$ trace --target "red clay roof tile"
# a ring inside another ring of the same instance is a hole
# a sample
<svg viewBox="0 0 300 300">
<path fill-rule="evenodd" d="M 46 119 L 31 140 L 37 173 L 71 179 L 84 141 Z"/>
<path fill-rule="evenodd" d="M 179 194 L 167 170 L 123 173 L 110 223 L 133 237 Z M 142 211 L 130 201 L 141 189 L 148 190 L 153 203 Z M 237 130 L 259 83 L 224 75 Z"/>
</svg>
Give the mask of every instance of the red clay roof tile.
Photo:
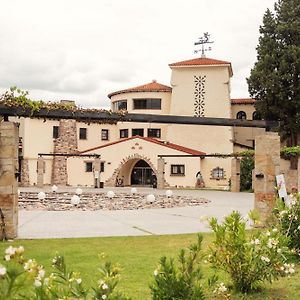
<svg viewBox="0 0 300 300">
<path fill-rule="evenodd" d="M 116 144 L 124 142 L 129 140 L 136 139 L 140 139 L 157 144 L 175 150 L 187 153 L 187 154 L 196 155 L 205 155 L 205 152 L 200 151 L 185 147 L 184 147 L 180 145 L 164 141 L 158 140 L 154 138 L 137 136 L 133 136 L 133 137 L 126 138 L 113 142 L 103 145 L 88 149 L 80 152 L 81 154 L 92 151 L 107 147 Z"/>
<path fill-rule="evenodd" d="M 253 104 L 257 101 L 255 99 L 249 98 L 238 98 L 236 99 L 231 99 L 231 104 Z"/>
<path fill-rule="evenodd" d="M 227 61 L 218 60 L 204 57 L 199 57 L 201 58 L 196 58 L 188 60 L 177 62 L 169 64 L 170 67 L 178 67 L 197 66 L 228 66 L 230 71 L 230 74 L 232 77 L 233 73 L 231 63 Z"/>
<path fill-rule="evenodd" d="M 118 91 L 111 93 L 107 96 L 110 98 L 115 95 L 124 93 L 137 92 L 171 92 L 172 90 L 172 88 L 168 86 L 158 83 L 154 80 L 150 83 L 149 83 L 135 87 Z"/>
</svg>

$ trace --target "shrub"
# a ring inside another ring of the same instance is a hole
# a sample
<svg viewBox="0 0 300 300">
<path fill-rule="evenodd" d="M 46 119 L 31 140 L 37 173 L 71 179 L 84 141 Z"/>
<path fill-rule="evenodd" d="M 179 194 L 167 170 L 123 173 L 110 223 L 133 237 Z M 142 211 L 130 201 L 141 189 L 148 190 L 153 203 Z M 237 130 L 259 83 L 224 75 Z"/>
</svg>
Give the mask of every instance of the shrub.
<svg viewBox="0 0 300 300">
<path fill-rule="evenodd" d="M 254 157 L 252 156 L 246 156 L 241 159 L 240 168 L 240 190 L 243 191 L 252 189 L 252 172 L 254 168 Z"/>
<path fill-rule="evenodd" d="M 122 300 L 129 299 L 115 290 L 119 280 L 119 268 L 109 262 L 104 262 L 101 266 L 99 279 L 95 287 L 93 288 L 91 293 L 83 287 L 82 279 L 80 278 L 80 274 L 72 271 L 68 271 L 65 261 L 63 256 L 57 255 L 52 261 L 53 272 L 47 277 L 44 268 L 33 259 L 26 260 L 23 256 L 24 248 L 21 246 L 17 248 L 11 246 L 6 249 L 4 258 L 5 262 L 4 265 L 0 264 L 0 300 L 17 299 L 43 300 L 66 299 Z"/>
<path fill-rule="evenodd" d="M 278 198 L 277 204 L 274 210 L 275 219 L 276 225 L 283 235 L 285 235 L 288 239 L 288 244 L 289 248 L 294 250 L 299 253 L 300 253 L 300 193 L 295 193 L 288 196 L 288 201 L 287 206 L 283 201 Z"/>
<path fill-rule="evenodd" d="M 197 243 L 190 246 L 188 252 L 182 249 L 178 257 L 178 266 L 175 265 L 174 259 L 167 259 L 165 256 L 161 258 L 158 266 L 154 273 L 154 281 L 150 286 L 152 299 L 157 300 L 199 300 L 204 299 L 204 295 L 200 280 L 202 276 L 199 264 L 202 239 L 204 239 L 199 234 Z"/>
<path fill-rule="evenodd" d="M 294 273 L 294 266 L 286 263 L 286 255 L 288 252 L 285 237 L 276 229 L 265 232 L 246 233 L 246 221 L 243 220 L 239 212 L 235 211 L 224 219 L 223 225 L 218 223 L 216 218 L 210 219 L 210 225 L 215 235 L 215 239 L 209 251 L 209 260 L 212 264 L 214 268 L 222 270 L 229 274 L 232 281 L 233 287 L 236 291 L 246 293 L 257 288 L 261 282 L 266 281 L 271 282 L 281 276 Z"/>
</svg>

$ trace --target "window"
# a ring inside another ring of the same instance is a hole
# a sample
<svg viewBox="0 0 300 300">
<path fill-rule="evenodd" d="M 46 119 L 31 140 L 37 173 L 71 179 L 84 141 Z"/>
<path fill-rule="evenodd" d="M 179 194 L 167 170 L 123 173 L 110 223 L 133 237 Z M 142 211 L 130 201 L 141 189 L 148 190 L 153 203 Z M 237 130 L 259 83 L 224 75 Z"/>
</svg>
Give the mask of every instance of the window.
<svg viewBox="0 0 300 300">
<path fill-rule="evenodd" d="M 100 165 L 100 172 L 104 172 L 104 162 L 101 162 Z"/>
<path fill-rule="evenodd" d="M 91 162 L 86 162 L 85 165 L 85 172 L 92 172 L 93 170 L 93 163 Z"/>
<path fill-rule="evenodd" d="M 87 128 L 80 128 L 79 131 L 79 139 L 84 140 L 88 139 L 87 138 Z"/>
<path fill-rule="evenodd" d="M 144 136 L 144 129 L 132 129 L 132 136 Z"/>
<path fill-rule="evenodd" d="M 101 140 L 109 140 L 109 130 L 107 129 L 102 129 L 101 134 Z"/>
<path fill-rule="evenodd" d="M 215 168 L 211 171 L 211 178 L 214 179 L 218 180 L 223 179 L 225 179 L 225 172 L 223 168 L 217 167 Z"/>
<path fill-rule="evenodd" d="M 243 111 L 239 111 L 236 116 L 237 119 L 247 119 L 247 116 L 245 112 Z"/>
<path fill-rule="evenodd" d="M 127 138 L 129 135 L 128 129 L 121 129 L 120 132 L 120 138 Z"/>
<path fill-rule="evenodd" d="M 55 139 L 59 137 L 59 126 L 53 126 L 53 139 Z"/>
<path fill-rule="evenodd" d="M 113 110 L 116 111 L 123 110 L 127 110 L 127 100 L 118 100 L 120 101 L 113 102 Z"/>
<path fill-rule="evenodd" d="M 148 137 L 153 137 L 160 138 L 161 136 L 161 129 L 155 129 L 149 128 L 148 131 Z"/>
<path fill-rule="evenodd" d="M 171 175 L 181 175 L 181 176 L 185 174 L 185 165 L 171 165 Z"/>
<path fill-rule="evenodd" d="M 151 98 L 147 99 L 133 99 L 133 109 L 161 109 L 161 99 L 154 99 Z"/>
<path fill-rule="evenodd" d="M 255 111 L 254 111 L 252 115 L 252 119 L 255 120 L 261 120 L 262 118 L 261 119 L 261 114 L 259 112 Z"/>
</svg>

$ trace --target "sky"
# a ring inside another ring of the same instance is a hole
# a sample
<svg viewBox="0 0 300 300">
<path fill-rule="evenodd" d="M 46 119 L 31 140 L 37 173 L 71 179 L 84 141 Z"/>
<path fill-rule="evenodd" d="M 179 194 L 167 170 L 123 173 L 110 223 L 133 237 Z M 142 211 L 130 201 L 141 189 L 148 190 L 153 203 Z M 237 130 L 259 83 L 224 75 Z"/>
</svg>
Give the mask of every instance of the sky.
<svg viewBox="0 0 300 300">
<path fill-rule="evenodd" d="M 231 98 L 249 97 L 246 80 L 256 60 L 256 48 L 258 44 L 259 30 L 263 16 L 267 8 L 273 9 L 275 0 L 104 0 L 0 0 L 0 95 L 12 85 L 28 91 L 31 99 L 48 101 L 73 100 L 81 107 L 110 108 L 110 102 L 107 95 L 112 92 L 141 85 L 155 80 L 163 84 L 170 85 L 171 70 L 168 64 L 201 56 L 193 51 L 198 49 L 194 45 L 205 32 L 209 32 L 213 42 L 211 51 L 205 53 L 207 57 L 231 62 L 234 74 L 231 81 Z"/>
</svg>

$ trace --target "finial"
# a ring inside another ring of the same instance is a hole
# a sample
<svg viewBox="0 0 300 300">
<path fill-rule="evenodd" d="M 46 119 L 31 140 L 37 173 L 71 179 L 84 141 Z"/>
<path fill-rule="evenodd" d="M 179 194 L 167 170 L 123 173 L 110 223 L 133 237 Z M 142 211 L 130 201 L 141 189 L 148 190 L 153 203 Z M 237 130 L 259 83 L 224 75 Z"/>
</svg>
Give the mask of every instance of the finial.
<svg viewBox="0 0 300 300">
<path fill-rule="evenodd" d="M 210 38 L 210 34 L 208 32 L 204 32 L 203 37 L 200 37 L 198 42 L 195 42 L 194 45 L 201 45 L 201 50 L 195 50 L 194 53 L 197 53 L 201 51 L 201 57 L 204 58 L 205 58 L 205 51 L 210 51 L 211 49 L 211 47 L 206 48 L 205 45 L 207 44 L 211 44 L 215 42 L 209 40 Z"/>
</svg>

